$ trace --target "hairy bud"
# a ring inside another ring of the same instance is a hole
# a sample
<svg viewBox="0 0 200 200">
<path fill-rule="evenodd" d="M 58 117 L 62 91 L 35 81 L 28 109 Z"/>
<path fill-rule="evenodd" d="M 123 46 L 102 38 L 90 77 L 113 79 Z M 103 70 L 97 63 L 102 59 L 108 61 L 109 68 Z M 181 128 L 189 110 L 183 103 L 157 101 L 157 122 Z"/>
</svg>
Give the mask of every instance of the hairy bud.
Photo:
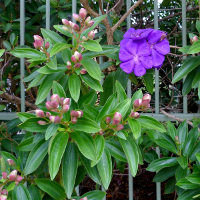
<svg viewBox="0 0 200 200">
<path fill-rule="evenodd" d="M 84 67 L 83 69 L 81 69 L 80 73 L 83 75 L 87 73 L 87 71 Z"/>
<path fill-rule="evenodd" d="M 70 70 L 71 70 L 71 67 L 72 65 L 70 61 L 67 61 L 67 65 L 66 68 Z"/>
<path fill-rule="evenodd" d="M 61 118 L 58 116 L 50 116 L 49 118 L 51 122 L 56 124 L 61 122 Z"/>
<path fill-rule="evenodd" d="M 110 117 L 106 117 L 106 124 L 110 124 L 111 120 L 111 118 Z"/>
<path fill-rule="evenodd" d="M 36 108 L 35 113 L 37 117 L 42 117 L 40 118 L 45 117 L 45 115 L 43 111 L 39 109 L 37 109 Z"/>
<path fill-rule="evenodd" d="M 33 38 L 34 36 L 34 43 L 33 44 L 36 49 L 39 49 L 43 46 L 44 42 L 43 38 L 42 37 L 38 35 L 34 35 Z"/>
<path fill-rule="evenodd" d="M 140 117 L 140 114 L 138 112 L 134 112 L 132 111 L 130 115 L 130 117 L 136 119 Z"/>
<path fill-rule="evenodd" d="M 77 117 L 72 117 L 71 120 L 71 121 L 74 125 L 77 121 Z"/>
<path fill-rule="evenodd" d="M 49 110 L 53 109 L 53 108 L 50 101 L 47 101 L 46 104 L 46 108 Z"/>
<path fill-rule="evenodd" d="M 15 181 L 15 180 L 17 176 L 17 170 L 13 170 L 9 175 L 9 180 L 11 181 Z"/>
<path fill-rule="evenodd" d="M 70 24 L 68 20 L 66 19 L 62 19 L 62 23 L 67 26 L 70 26 Z"/>
<path fill-rule="evenodd" d="M 119 123 L 122 119 L 122 115 L 118 112 L 117 111 L 114 115 L 113 120 L 113 124 L 118 125 L 116 124 L 120 124 Z"/>
<path fill-rule="evenodd" d="M 50 112 L 46 112 L 46 117 L 50 118 L 49 117 L 51 116 L 51 113 Z"/>
<path fill-rule="evenodd" d="M 83 41 L 87 41 L 88 40 L 84 35 L 82 38 Z"/>
<path fill-rule="evenodd" d="M 23 179 L 23 177 L 19 175 L 17 175 L 16 180 L 17 182 L 21 182 Z"/>
<path fill-rule="evenodd" d="M 125 127 L 121 124 L 118 124 L 116 130 L 119 131 L 123 129 Z"/>
<path fill-rule="evenodd" d="M 76 119 L 79 115 L 77 111 L 73 110 L 72 110 L 70 114 L 72 118 L 73 117 L 76 117 Z"/>
<path fill-rule="evenodd" d="M 7 179 L 7 173 L 6 172 L 2 172 L 2 177 L 3 179 Z"/>
<path fill-rule="evenodd" d="M 72 26 L 71 26 L 74 31 L 79 31 L 79 29 L 80 29 L 78 25 L 74 23 L 72 23 Z"/>
<path fill-rule="evenodd" d="M 142 99 L 136 99 L 133 104 L 134 108 L 139 108 L 142 104 Z"/>
<path fill-rule="evenodd" d="M 149 104 L 151 100 L 151 95 L 149 94 L 145 94 L 142 99 L 143 100 L 148 101 Z"/>
<path fill-rule="evenodd" d="M 79 21 L 80 21 L 80 16 L 79 15 L 74 13 L 73 16 L 74 20 Z"/>
<path fill-rule="evenodd" d="M 81 64 L 80 63 L 76 63 L 74 67 L 77 69 L 81 67 Z"/>
<path fill-rule="evenodd" d="M 8 195 L 8 191 L 5 189 L 4 188 L 1 192 L 2 195 Z"/>
<path fill-rule="evenodd" d="M 81 110 L 76 112 L 78 113 L 78 118 L 82 117 L 83 115 L 83 111 Z"/>
<path fill-rule="evenodd" d="M 51 96 L 51 100 L 52 102 L 55 101 L 59 103 L 60 102 L 60 98 L 58 94 L 54 94 Z"/>
<path fill-rule="evenodd" d="M 197 41 L 199 40 L 198 36 L 195 35 L 192 39 L 191 37 L 191 40 L 190 40 L 192 44 Z"/>
<path fill-rule="evenodd" d="M 10 159 L 7 159 L 7 163 L 11 166 L 14 166 L 15 164 L 14 160 Z"/>
<path fill-rule="evenodd" d="M 87 14 L 87 13 L 86 9 L 82 8 L 81 8 L 79 12 L 79 16 L 82 17 L 80 18 L 84 20 L 86 18 Z"/>
<path fill-rule="evenodd" d="M 59 102 L 55 101 L 51 101 L 51 105 L 53 109 L 57 109 L 59 106 Z"/>
<path fill-rule="evenodd" d="M 91 20 L 91 18 L 92 17 L 88 16 L 85 21 L 85 24 L 88 25 L 88 24 Z"/>
<path fill-rule="evenodd" d="M 46 42 L 45 47 L 45 49 L 48 49 L 50 45 L 49 42 Z"/>
<path fill-rule="evenodd" d="M 70 107 L 70 106 L 66 104 L 64 105 L 63 106 L 62 111 L 64 112 L 68 112 Z"/>
<path fill-rule="evenodd" d="M 94 31 L 90 31 L 88 34 L 88 38 L 92 40 L 93 40 L 95 36 L 95 32 Z"/>
<path fill-rule="evenodd" d="M 64 98 L 63 103 L 64 106 L 65 104 L 68 105 L 70 104 L 70 98 Z"/>
</svg>

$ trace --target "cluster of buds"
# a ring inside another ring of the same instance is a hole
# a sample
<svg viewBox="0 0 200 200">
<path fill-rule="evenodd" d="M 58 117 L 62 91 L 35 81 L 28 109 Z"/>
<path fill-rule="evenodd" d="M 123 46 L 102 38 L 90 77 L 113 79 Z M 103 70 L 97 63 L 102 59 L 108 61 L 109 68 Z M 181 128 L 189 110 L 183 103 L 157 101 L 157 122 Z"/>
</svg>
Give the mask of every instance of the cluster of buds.
<svg viewBox="0 0 200 200">
<path fill-rule="evenodd" d="M 33 44 L 35 48 L 40 50 L 43 51 L 44 51 L 48 49 L 50 45 L 49 46 L 49 42 L 44 43 L 44 39 L 42 37 L 38 35 L 34 35 L 34 43 Z"/>
<path fill-rule="evenodd" d="M 43 113 L 45 112 L 39 109 L 35 110 L 36 116 L 41 118 L 45 118 L 45 117 L 49 118 L 49 119 L 52 123 L 56 123 L 56 124 L 61 122 L 62 117 L 64 113 L 68 112 L 70 107 L 70 98 L 60 98 L 59 95 L 55 94 L 54 93 L 51 97 L 51 100 L 46 102 L 46 107 L 49 111 L 56 112 L 60 114 L 59 116 L 57 115 L 55 116 L 53 115 L 49 112 Z M 37 124 L 44 125 L 48 122 L 41 120 L 37 122 L 39 123 Z"/>
<path fill-rule="evenodd" d="M 12 170 L 14 171 L 11 171 L 8 175 L 7 172 L 2 172 L 2 179 L 7 180 L 5 181 L 10 181 L 15 182 L 16 186 L 17 185 L 23 180 L 23 177 L 17 174 L 19 172 L 16 170 Z M 4 190 L 2 190 L 1 193 L 1 195 L 3 191 L 5 193 L 2 195 L 6 195 L 6 191 Z"/>
<path fill-rule="evenodd" d="M 123 129 L 124 127 L 124 125 L 122 123 L 122 116 L 119 112 L 115 112 L 115 113 L 112 119 L 110 118 L 112 117 L 106 117 L 105 121 L 108 126 L 109 124 L 109 128 L 113 129 L 115 131 L 119 131 Z M 103 133 L 102 129 L 99 133 L 101 136 Z"/>
<path fill-rule="evenodd" d="M 70 114 L 71 116 L 71 121 L 74 125 L 77 121 L 77 119 L 82 117 L 83 115 L 83 111 L 82 110 L 78 111 L 72 110 Z"/>
<path fill-rule="evenodd" d="M 145 111 L 150 108 L 151 95 L 149 94 L 145 94 L 142 99 L 136 99 L 133 104 L 133 109 L 130 114 L 129 117 L 132 118 L 136 119 L 140 117 L 140 113 L 139 115 L 138 111 Z"/>
<path fill-rule="evenodd" d="M 6 189 L 2 189 L 1 187 L 0 192 L 0 200 L 7 200 L 8 195 L 8 191 Z"/>
<path fill-rule="evenodd" d="M 82 59 L 83 59 L 82 54 L 77 51 L 75 51 L 71 58 L 71 60 L 74 64 L 74 68 L 80 68 Z"/>
<path fill-rule="evenodd" d="M 193 44 L 193 43 L 198 41 L 199 40 L 198 36 L 195 35 L 194 37 L 190 39 L 191 44 Z"/>
</svg>

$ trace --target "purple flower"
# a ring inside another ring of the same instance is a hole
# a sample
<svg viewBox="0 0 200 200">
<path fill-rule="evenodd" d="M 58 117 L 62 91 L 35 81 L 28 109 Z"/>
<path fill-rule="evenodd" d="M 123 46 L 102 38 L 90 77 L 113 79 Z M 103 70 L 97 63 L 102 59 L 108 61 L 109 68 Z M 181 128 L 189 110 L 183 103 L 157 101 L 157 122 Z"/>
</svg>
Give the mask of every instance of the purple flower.
<svg viewBox="0 0 200 200">
<path fill-rule="evenodd" d="M 130 73 L 135 72 L 133 73 L 137 76 L 143 76 L 146 72 L 147 69 L 155 68 L 159 69 L 162 65 L 164 61 L 165 57 L 165 55 L 169 53 L 170 50 L 169 43 L 166 38 L 166 34 L 163 32 L 158 30 L 150 29 L 140 29 L 136 30 L 132 28 L 130 28 L 124 35 L 124 39 L 121 41 L 120 46 L 119 58 L 121 62 L 120 66 L 122 70 L 129 74 Z"/>
</svg>

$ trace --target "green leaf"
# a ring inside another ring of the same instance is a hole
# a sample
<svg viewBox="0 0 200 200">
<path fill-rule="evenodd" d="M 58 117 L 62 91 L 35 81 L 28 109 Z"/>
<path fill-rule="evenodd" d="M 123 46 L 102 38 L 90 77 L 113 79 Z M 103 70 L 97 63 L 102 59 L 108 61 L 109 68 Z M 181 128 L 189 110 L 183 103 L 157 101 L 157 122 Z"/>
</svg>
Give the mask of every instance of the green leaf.
<svg viewBox="0 0 200 200">
<path fill-rule="evenodd" d="M 31 118 L 25 121 L 25 122 L 18 125 L 18 127 L 24 130 L 32 132 L 45 132 L 48 126 L 46 125 L 39 125 L 37 122 L 43 118 Z"/>
<path fill-rule="evenodd" d="M 30 113 L 21 112 L 17 113 L 17 115 L 22 122 L 24 122 L 29 119 L 31 118 L 35 118 L 35 115 L 31 113 Z"/>
<path fill-rule="evenodd" d="M 30 153 L 28 157 L 24 171 L 24 174 L 27 175 L 35 171 L 39 166 L 46 155 L 48 150 L 48 141 L 42 140 L 33 148 L 33 149 Z"/>
<path fill-rule="evenodd" d="M 150 164 L 147 169 L 148 171 L 155 172 L 159 171 L 164 168 L 173 166 L 177 165 L 177 158 L 175 157 L 170 158 L 168 157 L 162 157 L 164 158 L 157 159 L 150 163 Z"/>
<path fill-rule="evenodd" d="M 125 91 L 123 87 L 119 81 L 117 80 L 115 84 L 116 91 L 117 93 L 118 101 L 120 102 L 128 98 L 127 97 L 127 96 Z"/>
<path fill-rule="evenodd" d="M 5 50 L 6 49 L 0 49 L 0 57 L 4 54 Z"/>
<path fill-rule="evenodd" d="M 110 154 L 108 150 L 104 149 L 104 151 L 100 160 L 97 165 L 98 171 L 101 178 L 102 183 L 105 189 L 107 190 L 111 181 L 112 177 L 112 162 Z"/>
<path fill-rule="evenodd" d="M 53 124 L 50 124 L 46 130 L 45 136 L 45 140 L 47 140 L 56 134 L 56 133 L 58 129 L 59 125 L 57 124 L 51 123 Z"/>
<path fill-rule="evenodd" d="M 99 175 L 97 168 L 97 166 L 91 167 L 91 161 L 85 158 L 84 156 L 80 155 L 81 161 L 81 162 L 84 166 L 86 170 L 89 177 L 95 182 L 100 185 L 101 185 L 101 183 Z"/>
<path fill-rule="evenodd" d="M 98 63 L 96 62 L 92 59 L 87 57 L 83 57 L 83 60 L 81 62 L 84 67 L 87 71 L 90 76 L 95 79 L 100 81 L 102 79 L 101 75 L 101 71 Z"/>
<path fill-rule="evenodd" d="M 196 41 L 196 43 L 195 41 L 189 49 L 187 53 L 189 54 L 193 54 L 198 53 L 200 52 L 200 41 Z"/>
<path fill-rule="evenodd" d="M 20 200 L 18 199 L 23 200 L 32 200 L 31 196 L 29 192 L 25 186 L 21 184 L 19 185 L 17 185 L 13 191 L 12 194 L 12 200 Z"/>
<path fill-rule="evenodd" d="M 20 143 L 18 147 L 20 151 L 31 151 L 33 147 L 34 143 L 33 145 L 33 141 L 34 137 L 32 137 L 34 136 L 30 137 L 24 140 Z"/>
<path fill-rule="evenodd" d="M 46 60 L 45 54 L 35 49 L 27 48 L 17 48 L 13 50 L 12 49 L 11 54 L 15 56 L 15 57 L 22 58 L 28 58 L 35 59 L 40 60 L 38 59 L 45 60 Z"/>
<path fill-rule="evenodd" d="M 35 185 L 31 185 L 28 189 L 29 192 L 31 196 L 31 200 L 42 200 L 41 195 L 39 190 Z"/>
<path fill-rule="evenodd" d="M 194 184 L 199 184 L 200 187 L 200 173 L 194 173 L 189 175 L 185 178 L 188 180 L 188 181 Z"/>
<path fill-rule="evenodd" d="M 193 128 L 188 134 L 187 138 L 184 143 L 183 150 L 183 155 L 187 157 L 191 157 L 190 156 L 194 148 L 195 144 L 198 139 L 199 134 L 198 129 L 199 128 Z"/>
<path fill-rule="evenodd" d="M 62 174 L 63 186 L 67 195 L 68 199 L 70 199 L 74 189 L 76 177 L 78 165 L 78 153 L 77 148 L 75 144 L 70 142 L 70 144 L 69 142 L 65 151 L 65 153 L 63 157 L 62 168 Z"/>
<path fill-rule="evenodd" d="M 166 130 L 164 126 L 158 121 L 155 119 L 151 117 L 145 116 L 141 116 L 136 120 L 140 122 L 142 127 L 150 129 L 156 130 L 160 132 L 165 132 Z"/>
<path fill-rule="evenodd" d="M 178 130 L 178 139 L 180 143 L 180 149 L 183 149 L 184 144 L 187 137 L 188 130 L 188 126 L 185 120 L 184 122 L 182 122 L 179 126 L 177 132 Z"/>
<path fill-rule="evenodd" d="M 99 126 L 96 122 L 90 119 L 82 117 L 83 118 L 79 118 L 76 124 L 72 124 L 71 123 L 70 128 L 76 131 L 82 131 L 88 133 L 94 133 L 99 132 L 101 128 Z"/>
<path fill-rule="evenodd" d="M 181 179 L 177 182 L 177 184 L 176 185 L 183 189 L 187 190 L 190 189 L 195 189 L 199 188 L 199 184 L 194 184 L 189 181 L 185 178 Z"/>
<path fill-rule="evenodd" d="M 148 70 L 146 74 L 143 76 L 143 80 L 145 85 L 148 92 L 152 94 L 153 92 L 154 87 L 153 86 L 153 80 L 154 82 L 153 76 L 153 72 L 149 70 Z"/>
<path fill-rule="evenodd" d="M 84 42 L 83 41 L 82 45 L 84 48 L 90 51 L 100 52 L 103 51 L 101 45 L 95 40 L 89 40 Z"/>
<path fill-rule="evenodd" d="M 76 143 L 81 153 L 87 158 L 91 160 L 92 160 L 96 161 L 97 159 L 95 146 L 94 141 L 91 135 L 87 134 L 88 133 L 78 132 L 72 132 L 71 135 L 72 139 L 75 140 Z"/>
<path fill-rule="evenodd" d="M 59 74 L 55 73 L 55 74 L 48 75 L 43 81 L 40 86 L 37 94 L 36 105 L 40 104 L 41 103 L 45 100 L 51 89 L 52 88 L 53 80 L 57 80 L 55 79 L 57 78 Z"/>
<path fill-rule="evenodd" d="M 131 100 L 131 104 L 133 104 L 133 102 L 137 99 L 142 99 L 143 95 L 142 90 L 140 90 L 136 91 L 133 95 Z"/>
<path fill-rule="evenodd" d="M 66 94 L 63 88 L 57 81 L 53 81 L 53 86 L 52 91 L 53 89 L 53 94 L 58 94 L 60 98 L 61 97 L 66 97 Z"/>
<path fill-rule="evenodd" d="M 174 140 L 176 135 L 177 135 L 177 132 L 175 127 L 174 124 L 169 121 L 167 123 L 167 133 L 172 139 L 173 140 Z"/>
<path fill-rule="evenodd" d="M 54 179 L 57 174 L 58 173 L 62 158 L 65 151 L 65 149 L 67 145 L 69 136 L 67 132 L 58 132 L 51 140 L 51 142 L 49 148 L 49 171 L 51 179 L 52 180 Z"/>
<path fill-rule="evenodd" d="M 129 136 L 127 139 L 128 140 L 124 140 L 119 138 L 120 143 L 123 149 L 127 159 L 131 173 L 133 177 L 135 177 L 137 173 L 139 160 L 139 155 L 138 148 L 133 138 Z"/>
<path fill-rule="evenodd" d="M 66 43 L 66 40 L 57 33 L 53 31 L 45 29 L 42 28 L 41 30 L 42 34 L 45 39 L 45 40 L 49 40 L 52 41 L 50 42 L 54 44 L 59 43 Z"/>
<path fill-rule="evenodd" d="M 86 198 L 89 200 L 103 200 L 105 197 L 106 193 L 102 191 L 97 190 L 93 190 L 93 191 L 88 192 L 81 196 L 80 198 L 88 197 Z"/>
<path fill-rule="evenodd" d="M 46 65 L 50 71 L 51 70 L 57 70 L 57 61 L 56 57 L 52 57 L 50 61 L 51 62 L 47 62 Z M 37 71 L 40 72 L 40 70 Z M 56 72 L 57 71 L 55 71 L 55 72 Z"/>
<path fill-rule="evenodd" d="M 186 157 L 180 156 L 182 157 L 178 157 L 177 160 L 180 166 L 184 169 L 188 166 L 188 161 Z"/>
<path fill-rule="evenodd" d="M 87 74 L 83 75 L 81 75 L 81 77 L 84 83 L 88 86 L 96 91 L 103 92 L 103 89 L 99 81 L 94 79 Z"/>
<path fill-rule="evenodd" d="M 199 194 L 200 192 L 200 190 L 198 189 L 194 189 L 196 190 L 187 190 L 183 192 L 178 196 L 177 200 L 189 200 L 193 199 L 193 196 Z"/>
<path fill-rule="evenodd" d="M 71 45 L 64 43 L 58 43 L 54 45 L 50 52 L 50 57 L 52 57 L 61 51 L 62 51 L 70 47 Z"/>
<path fill-rule="evenodd" d="M 200 34 L 200 21 L 198 19 L 196 22 L 196 28 Z"/>
<path fill-rule="evenodd" d="M 108 148 L 111 155 L 115 158 L 123 162 L 127 162 L 126 157 L 121 146 L 119 142 L 114 140 L 106 140 L 106 148 Z"/>
<path fill-rule="evenodd" d="M 137 139 L 140 137 L 141 133 L 141 127 L 140 123 L 136 120 L 131 118 L 128 118 L 128 123 L 132 133 L 133 133 L 134 138 Z"/>
<path fill-rule="evenodd" d="M 77 76 L 79 75 L 73 74 L 70 76 L 69 75 L 68 85 L 71 96 L 77 103 L 78 100 L 80 95 L 80 91 L 81 83 L 80 78 Z"/>
<path fill-rule="evenodd" d="M 66 195 L 64 190 L 62 186 L 61 188 L 61 185 L 54 181 L 50 181 L 49 179 L 41 178 L 39 179 L 35 179 L 35 181 L 38 187 L 43 191 L 48 194 L 53 198 L 57 200 L 64 200 L 66 199 Z"/>
<path fill-rule="evenodd" d="M 187 58 L 189 59 L 185 60 L 183 64 L 178 70 L 174 76 L 172 83 L 174 84 L 175 83 L 182 79 L 182 78 L 197 67 L 199 66 L 200 60 L 200 56 L 194 56 L 196 57 Z"/>
<path fill-rule="evenodd" d="M 3 111 L 6 107 L 6 105 L 0 105 L 0 111 Z"/>
<path fill-rule="evenodd" d="M 197 73 L 197 70 L 193 70 L 193 71 L 189 73 L 184 81 L 184 84 L 182 90 L 183 95 L 187 95 L 191 90 L 192 89 L 192 85 L 194 78 Z"/>
<path fill-rule="evenodd" d="M 62 27 L 64 26 L 62 25 L 54 25 L 53 27 L 58 31 L 64 35 L 70 37 L 74 36 L 70 33 L 71 32 L 65 31 Z"/>
<path fill-rule="evenodd" d="M 153 182 L 163 182 L 170 178 L 171 177 L 175 176 L 175 173 L 177 168 L 175 167 L 168 167 L 170 168 L 165 168 L 159 171 L 154 177 Z"/>
</svg>

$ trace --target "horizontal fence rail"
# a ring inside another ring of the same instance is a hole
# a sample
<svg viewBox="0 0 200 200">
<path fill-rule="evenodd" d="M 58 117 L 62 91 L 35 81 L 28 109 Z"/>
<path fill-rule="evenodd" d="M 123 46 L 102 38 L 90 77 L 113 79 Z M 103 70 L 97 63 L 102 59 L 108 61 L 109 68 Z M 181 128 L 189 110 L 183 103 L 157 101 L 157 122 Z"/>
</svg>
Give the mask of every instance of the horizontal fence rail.
<svg viewBox="0 0 200 200">
<path fill-rule="evenodd" d="M 165 115 L 160 113 L 159 87 L 159 71 L 155 69 L 155 113 L 143 113 L 143 115 L 154 117 L 160 121 L 176 121 L 176 118 L 179 118 L 187 120 L 192 120 L 192 119 L 200 116 L 199 114 L 195 113 L 188 113 L 187 108 L 187 96 L 183 96 L 183 113 L 173 113 L 174 119 L 170 118 Z M 20 46 L 25 44 L 24 34 L 25 36 L 25 0 L 20 0 Z M 20 59 L 20 79 L 21 101 L 21 112 L 25 112 L 25 89 L 23 80 L 25 72 L 24 59 Z M 182 44 L 184 47 L 187 43 L 186 42 L 186 0 L 182 0 L 182 8 L 176 8 L 182 10 Z M 159 13 L 158 0 L 154 0 L 154 28 L 159 30 L 159 25 L 158 21 L 159 17 Z M 11 120 L 17 117 L 17 114 L 13 112 L 0 112 L 0 120 Z M 50 29 L 50 0 L 46 0 L 46 29 Z M 133 179 L 129 170 L 129 200 L 133 200 L 134 193 L 133 188 Z M 156 196 L 157 200 L 161 200 L 161 184 L 156 182 Z M 131 88 L 131 82 L 129 79 L 127 86 L 127 95 L 130 99 L 132 93 Z M 77 0 L 72 0 L 72 13 L 76 13 L 77 9 Z M 131 13 L 127 18 L 127 29 L 131 28 Z M 126 10 L 129 10 L 133 1 L 131 0 L 126 0 Z M 159 156 L 159 150 L 157 147 L 156 151 Z M 102 58 L 100 58 L 100 62 L 103 62 Z M 79 194 L 79 191 L 77 187 L 76 189 Z"/>
</svg>

